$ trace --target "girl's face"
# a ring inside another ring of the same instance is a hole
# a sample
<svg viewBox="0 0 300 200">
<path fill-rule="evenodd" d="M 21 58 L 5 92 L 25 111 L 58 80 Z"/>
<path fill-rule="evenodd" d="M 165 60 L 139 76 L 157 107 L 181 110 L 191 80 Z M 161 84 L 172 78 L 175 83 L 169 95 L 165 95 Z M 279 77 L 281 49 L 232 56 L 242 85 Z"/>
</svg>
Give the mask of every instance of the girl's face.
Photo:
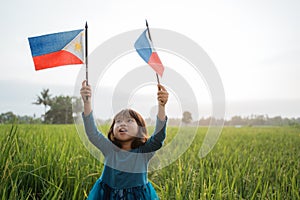
<svg viewBox="0 0 300 200">
<path fill-rule="evenodd" d="M 135 119 L 130 116 L 122 115 L 124 116 L 120 115 L 122 116 L 116 117 L 115 122 L 113 129 L 113 133 L 115 138 L 121 142 L 126 142 L 131 141 L 137 136 L 138 132 L 138 125 Z"/>
</svg>

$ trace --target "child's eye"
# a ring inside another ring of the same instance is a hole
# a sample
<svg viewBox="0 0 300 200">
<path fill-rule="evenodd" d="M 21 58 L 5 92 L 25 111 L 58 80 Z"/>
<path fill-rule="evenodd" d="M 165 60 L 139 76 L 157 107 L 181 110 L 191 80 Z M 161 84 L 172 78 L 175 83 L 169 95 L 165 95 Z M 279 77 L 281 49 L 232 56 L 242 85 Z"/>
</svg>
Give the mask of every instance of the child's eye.
<svg viewBox="0 0 300 200">
<path fill-rule="evenodd" d="M 128 119 L 128 122 L 134 122 L 134 119 Z"/>
</svg>

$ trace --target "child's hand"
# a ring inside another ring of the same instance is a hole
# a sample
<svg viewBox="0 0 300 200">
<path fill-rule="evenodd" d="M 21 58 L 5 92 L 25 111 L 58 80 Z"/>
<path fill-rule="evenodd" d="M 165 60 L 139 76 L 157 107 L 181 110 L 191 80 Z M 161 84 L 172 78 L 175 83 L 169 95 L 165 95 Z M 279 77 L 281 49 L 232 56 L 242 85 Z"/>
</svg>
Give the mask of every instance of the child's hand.
<svg viewBox="0 0 300 200">
<path fill-rule="evenodd" d="M 80 91 L 81 96 L 85 104 L 86 103 L 90 103 L 91 101 L 91 95 L 92 93 L 90 85 L 86 85 L 86 81 L 85 79 L 82 83 L 82 87 Z"/>
<path fill-rule="evenodd" d="M 162 84 L 157 84 L 158 88 L 157 97 L 159 105 L 164 107 L 168 100 L 168 93 L 164 86 L 160 85 Z"/>
</svg>

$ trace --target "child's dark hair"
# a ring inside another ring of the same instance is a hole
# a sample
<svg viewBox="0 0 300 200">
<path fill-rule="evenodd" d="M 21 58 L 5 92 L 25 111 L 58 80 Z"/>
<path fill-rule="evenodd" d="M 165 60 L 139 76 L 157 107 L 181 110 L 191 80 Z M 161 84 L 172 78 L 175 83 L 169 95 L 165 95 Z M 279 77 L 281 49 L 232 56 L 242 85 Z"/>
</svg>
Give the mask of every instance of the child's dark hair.
<svg viewBox="0 0 300 200">
<path fill-rule="evenodd" d="M 115 123 L 115 121 L 118 117 L 122 116 L 134 118 L 138 126 L 138 130 L 137 137 L 135 137 L 131 145 L 131 147 L 132 149 L 137 148 L 140 146 L 144 145 L 148 138 L 148 132 L 147 132 L 145 120 L 143 118 L 139 113 L 131 109 L 125 109 L 123 110 L 122 110 L 118 113 L 115 116 L 109 130 L 108 135 L 108 139 L 114 144 L 120 148 L 122 148 L 122 146 L 120 142 L 115 138 L 114 139 L 113 131 Z"/>
</svg>

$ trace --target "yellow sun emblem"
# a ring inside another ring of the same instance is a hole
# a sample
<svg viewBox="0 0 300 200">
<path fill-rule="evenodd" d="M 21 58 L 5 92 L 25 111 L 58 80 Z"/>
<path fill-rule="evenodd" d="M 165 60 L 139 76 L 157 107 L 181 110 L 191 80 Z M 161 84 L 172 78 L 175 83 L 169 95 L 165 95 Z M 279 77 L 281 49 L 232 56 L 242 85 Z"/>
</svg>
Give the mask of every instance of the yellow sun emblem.
<svg viewBox="0 0 300 200">
<path fill-rule="evenodd" d="M 80 52 L 82 48 L 82 46 L 80 42 L 76 42 L 74 45 L 74 50 L 78 52 Z"/>
</svg>

